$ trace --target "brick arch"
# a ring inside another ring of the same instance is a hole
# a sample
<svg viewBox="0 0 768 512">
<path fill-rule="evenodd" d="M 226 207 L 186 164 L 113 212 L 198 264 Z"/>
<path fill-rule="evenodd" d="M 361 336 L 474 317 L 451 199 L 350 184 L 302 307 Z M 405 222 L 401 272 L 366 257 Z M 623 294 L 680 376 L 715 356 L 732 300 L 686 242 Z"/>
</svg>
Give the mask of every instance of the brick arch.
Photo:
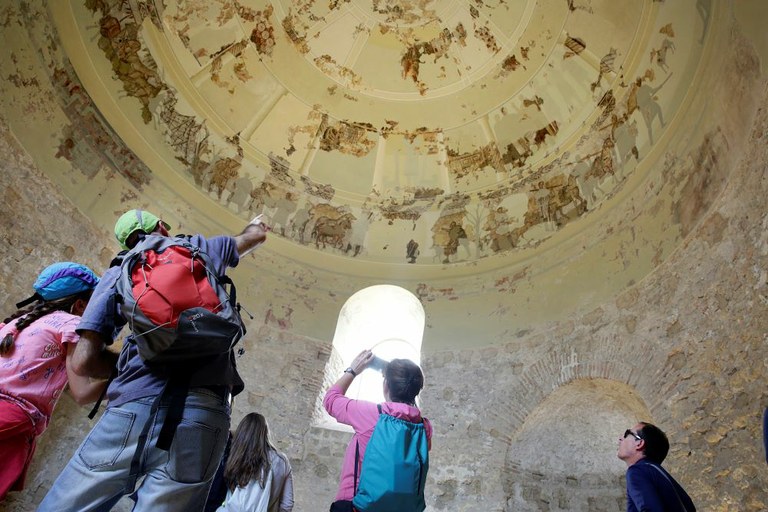
<svg viewBox="0 0 768 512">
<path fill-rule="evenodd" d="M 523 476 L 540 480 L 547 475 L 538 475 L 520 467 L 507 456 L 527 418 L 556 390 L 578 380 L 602 379 L 624 385 L 633 390 L 646 405 L 652 416 L 660 415 L 659 406 L 663 399 L 664 392 L 659 392 L 658 387 L 663 374 L 674 364 L 674 354 L 663 348 L 661 343 L 634 345 L 629 341 L 612 334 L 588 338 L 578 344 L 563 344 L 545 353 L 531 363 L 524 366 L 518 377 L 508 385 L 493 385 L 488 403 L 493 405 L 482 420 L 485 437 L 479 450 L 487 454 L 486 467 L 497 467 L 503 474 L 501 480 L 504 493 L 509 493 L 510 481 Z M 618 477 L 612 476 L 598 477 L 590 476 L 578 483 L 594 489 L 616 487 Z M 559 477 L 546 481 L 566 488 L 574 483 L 567 477 Z M 506 353 L 509 359 L 517 358 L 515 349 Z"/>
<path fill-rule="evenodd" d="M 580 351 L 571 346 L 558 347 L 552 350 L 525 369 L 512 387 L 494 390 L 499 408 L 490 414 L 497 429 L 504 428 L 509 434 L 499 439 L 511 439 L 530 413 L 548 396 L 556 389 L 579 379 L 606 379 L 626 384 L 635 389 L 646 402 L 655 406 L 659 397 L 653 396 L 652 385 L 658 370 L 666 366 L 668 359 L 667 354 L 660 350 L 658 346 L 646 345 L 634 347 L 629 356 L 627 344 L 618 342 L 613 338 L 597 341 L 594 346 L 587 347 Z M 653 411 L 654 407 L 648 407 Z"/>
</svg>

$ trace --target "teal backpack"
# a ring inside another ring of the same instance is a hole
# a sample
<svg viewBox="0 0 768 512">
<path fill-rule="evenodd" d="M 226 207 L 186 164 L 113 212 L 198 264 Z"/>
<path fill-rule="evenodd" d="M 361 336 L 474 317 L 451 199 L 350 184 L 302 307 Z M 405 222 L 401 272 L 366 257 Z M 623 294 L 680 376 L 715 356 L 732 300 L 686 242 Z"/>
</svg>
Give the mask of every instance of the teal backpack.
<svg viewBox="0 0 768 512">
<path fill-rule="evenodd" d="M 363 459 L 360 478 L 355 495 L 352 501 L 355 509 L 362 512 L 421 512 L 426 508 L 424 491 L 429 464 L 428 453 L 428 441 L 424 423 L 414 423 L 383 413 L 379 403 L 378 408 L 380 415 L 369 442 Z M 355 481 L 357 481 L 357 462 L 355 468 Z M 359 445 L 355 458 L 359 460 Z"/>
</svg>

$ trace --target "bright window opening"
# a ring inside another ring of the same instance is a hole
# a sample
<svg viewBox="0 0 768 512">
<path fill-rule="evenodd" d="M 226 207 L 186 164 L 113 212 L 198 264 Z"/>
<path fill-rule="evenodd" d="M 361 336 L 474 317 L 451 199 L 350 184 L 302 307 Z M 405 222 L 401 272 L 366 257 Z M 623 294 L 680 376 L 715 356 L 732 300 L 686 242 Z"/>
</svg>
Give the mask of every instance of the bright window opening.
<svg viewBox="0 0 768 512">
<path fill-rule="evenodd" d="M 362 350 L 370 349 L 378 356 L 387 361 L 397 358 L 409 359 L 420 365 L 421 348 L 425 322 L 424 310 L 417 297 L 405 289 L 392 285 L 376 285 L 359 291 L 350 297 L 340 311 L 333 342 L 331 357 L 326 367 L 324 383 L 315 417 L 315 425 L 346 430 L 346 426 L 340 425 L 326 413 L 322 406 L 322 395 L 339 377 L 343 371 Z M 368 368 L 355 379 L 346 394 L 350 397 L 378 403 L 383 401 L 383 377 L 381 372 Z"/>
</svg>

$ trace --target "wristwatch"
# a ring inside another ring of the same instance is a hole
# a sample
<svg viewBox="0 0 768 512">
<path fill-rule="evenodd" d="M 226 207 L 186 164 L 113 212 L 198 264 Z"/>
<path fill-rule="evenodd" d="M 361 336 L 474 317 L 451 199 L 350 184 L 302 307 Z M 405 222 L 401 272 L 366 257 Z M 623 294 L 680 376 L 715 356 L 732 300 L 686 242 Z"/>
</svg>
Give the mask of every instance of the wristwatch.
<svg viewBox="0 0 768 512">
<path fill-rule="evenodd" d="M 344 373 L 349 373 L 355 377 L 357 376 L 357 374 L 353 369 L 352 367 L 349 367 L 344 370 Z"/>
</svg>

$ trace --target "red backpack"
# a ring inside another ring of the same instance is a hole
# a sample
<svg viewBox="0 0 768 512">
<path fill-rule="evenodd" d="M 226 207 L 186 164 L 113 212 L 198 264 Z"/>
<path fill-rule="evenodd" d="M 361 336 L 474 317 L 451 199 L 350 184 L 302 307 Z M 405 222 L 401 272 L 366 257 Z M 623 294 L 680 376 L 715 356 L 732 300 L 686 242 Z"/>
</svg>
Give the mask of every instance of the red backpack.
<svg viewBox="0 0 768 512">
<path fill-rule="evenodd" d="M 173 238 L 157 235 L 146 235 L 138 244 L 124 255 L 120 264 L 120 275 L 115 284 L 121 313 L 133 333 L 140 357 L 147 363 L 165 364 L 228 353 L 246 332 L 239 312 L 240 308 L 236 301 L 236 290 L 230 278 L 214 273 L 211 258 L 182 235 Z"/>
</svg>

